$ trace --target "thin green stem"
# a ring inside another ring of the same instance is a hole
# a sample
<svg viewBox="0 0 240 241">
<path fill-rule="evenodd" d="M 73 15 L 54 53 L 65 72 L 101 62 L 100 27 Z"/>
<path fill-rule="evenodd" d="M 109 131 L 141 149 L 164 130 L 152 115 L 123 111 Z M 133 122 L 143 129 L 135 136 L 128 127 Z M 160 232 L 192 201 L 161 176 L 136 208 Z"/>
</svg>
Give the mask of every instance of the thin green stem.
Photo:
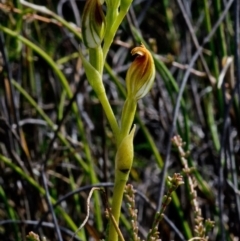
<svg viewBox="0 0 240 241">
<path fill-rule="evenodd" d="M 208 34 L 212 29 L 212 27 L 210 13 L 209 2 L 206 0 L 203 1 L 204 6 L 205 18 L 205 22 Z M 214 71 L 214 76 L 217 77 L 219 72 L 218 65 L 216 59 L 216 55 L 215 46 L 213 42 L 213 39 L 211 39 L 210 42 L 210 48 L 212 52 L 211 57 L 212 62 Z"/>
<path fill-rule="evenodd" d="M 115 137 L 118 135 L 119 131 L 119 127 L 117 121 L 105 92 L 105 88 L 103 84 L 102 77 L 97 69 L 90 63 L 86 60 L 81 52 L 79 52 L 79 54 L 83 62 L 83 64 L 88 80 L 96 94 L 99 100 L 102 105 L 110 125 Z M 95 66 L 98 66 L 94 57 L 94 56 L 98 54 L 95 53 L 91 53 L 92 57 L 92 61 Z"/>
<path fill-rule="evenodd" d="M 225 27 L 225 23 L 222 22 L 219 26 L 219 27 L 217 31 L 217 35 L 219 46 L 220 47 L 219 50 L 220 50 L 218 54 L 221 57 L 219 58 L 224 58 L 222 57 L 227 56 L 227 48 L 226 43 L 227 43 L 224 32 Z M 223 110 L 224 103 L 224 99 L 222 91 L 222 89 L 217 89 L 218 105 L 219 112 L 220 114 L 220 118 L 224 118 L 224 108 Z M 215 7 L 213 8 L 216 9 L 217 20 L 221 15 L 222 14 L 221 11 L 222 11 L 221 6 L 221 1 L 219 0 L 214 1 L 214 3 Z"/>
<path fill-rule="evenodd" d="M 128 135 L 131 129 L 135 115 L 137 106 L 137 103 L 135 99 L 131 98 L 127 98 L 125 101 L 122 112 L 121 123 L 120 133 L 118 138 L 117 140 L 117 144 L 120 145 L 124 137 Z"/>
<path fill-rule="evenodd" d="M 215 150 L 218 152 L 220 151 L 220 139 L 218 135 L 216 121 L 215 123 L 214 115 L 214 111 L 212 103 L 213 102 L 212 97 L 213 99 L 212 93 L 207 93 L 204 99 L 204 103 L 206 111 L 207 121 L 208 126 L 210 130 L 211 135 L 212 137 Z"/>
<path fill-rule="evenodd" d="M 117 145 L 118 151 L 125 151 L 125 153 L 121 153 L 121 157 L 126 158 L 126 160 L 118 159 L 118 152 L 115 159 L 115 177 L 113 194 L 112 207 L 112 213 L 117 225 L 119 224 L 119 219 L 121 211 L 122 200 L 125 186 L 128 180 L 129 174 L 132 164 L 132 160 L 128 160 L 128 151 L 134 151 L 131 150 L 132 146 L 128 145 L 126 147 L 127 149 L 122 150 L 122 142 L 126 140 L 125 137 L 129 134 L 134 118 L 136 110 L 137 104 L 136 100 L 131 98 L 127 98 L 124 105 L 122 113 L 121 126 L 119 135 L 117 137 Z M 110 223 L 108 241 L 118 241 L 118 236 L 117 231 L 112 221 Z M 126 167 L 127 169 L 122 171 L 119 164 L 125 162 L 127 163 Z M 131 138 L 131 144 L 133 141 Z"/>
<path fill-rule="evenodd" d="M 166 24 L 169 30 L 169 34 L 167 34 L 168 38 L 170 41 L 170 46 L 172 47 L 173 51 L 177 52 L 178 51 L 177 46 L 178 48 L 177 39 L 178 41 L 178 36 L 174 25 L 173 22 L 173 16 L 174 16 L 171 8 L 170 7 L 170 1 L 168 0 L 163 0 L 163 8 L 166 20 Z"/>
<path fill-rule="evenodd" d="M 102 77 L 103 67 L 103 54 L 101 46 L 99 46 L 93 49 L 90 48 L 89 51 L 89 61 L 92 65 L 99 73 Z"/>
<path fill-rule="evenodd" d="M 119 223 L 119 219 L 121 211 L 121 207 L 123 196 L 124 191 L 129 175 L 129 173 L 124 173 L 116 169 L 115 172 L 115 177 L 113 194 L 112 205 L 112 214 L 118 226 Z M 111 221 L 109 225 L 109 230 L 108 237 L 107 241 L 117 241 L 118 239 L 118 235 L 114 225 Z"/>
<path fill-rule="evenodd" d="M 110 104 L 106 94 L 106 92 L 102 92 L 102 93 L 98 95 L 98 98 L 100 102 L 101 103 L 107 118 L 112 130 L 115 137 L 116 137 L 116 139 L 119 134 L 119 127 L 117 121 Z"/>
<path fill-rule="evenodd" d="M 66 98 L 66 92 L 63 88 L 62 94 L 61 92 L 60 100 L 58 108 L 58 120 L 61 120 L 63 118 L 64 110 L 64 105 Z"/>
<path fill-rule="evenodd" d="M 226 40 L 224 31 L 225 27 L 225 23 L 223 21 L 219 26 L 219 27 L 217 31 L 218 37 L 218 41 L 220 48 L 221 53 L 220 51 L 221 56 L 227 56 L 227 47 L 226 45 L 227 41 Z M 216 9 L 216 14 L 217 19 L 221 16 L 223 8 L 222 10 L 221 6 L 221 2 L 220 0 L 217 0 L 213 1 L 214 6 L 215 5 L 214 9 Z"/>
<path fill-rule="evenodd" d="M 103 53 L 103 62 L 105 62 L 106 58 L 107 55 L 110 47 L 113 41 L 115 35 L 126 14 L 128 12 L 126 11 L 120 11 L 116 19 L 112 25 L 108 32 L 105 36 L 104 38 Z"/>
<path fill-rule="evenodd" d="M 29 77 L 28 75 L 30 81 L 31 91 L 32 89 L 32 93 L 35 97 L 37 89 L 36 88 L 36 83 L 34 73 L 35 73 L 34 68 L 34 62 L 33 58 L 34 60 L 33 52 L 31 48 L 28 48 L 27 53 L 27 61 L 29 73 Z"/>
<path fill-rule="evenodd" d="M 119 13 L 118 11 L 118 7 L 116 6 L 117 7 L 112 6 L 108 6 L 109 11 L 107 11 L 106 18 L 106 25 L 105 34 L 108 35 L 108 33 L 110 30 L 112 26 L 112 25 L 117 17 Z M 118 3 L 117 5 L 119 5 Z"/>
<path fill-rule="evenodd" d="M 106 20 L 106 24 L 105 31 L 104 42 L 106 41 L 105 38 L 108 38 L 109 34 L 110 31 L 116 19 L 119 14 L 119 13 L 118 9 L 120 4 L 120 0 L 116 0 L 114 1 L 109 1 L 108 5 L 107 3 Z M 113 36 L 114 38 L 114 35 Z"/>
<path fill-rule="evenodd" d="M 89 81 L 96 93 L 100 102 L 101 103 L 108 120 L 115 137 L 117 137 L 119 132 L 119 129 L 117 121 L 110 104 L 106 94 L 102 79 L 96 79 L 94 80 L 89 79 Z M 101 46 L 98 47 L 93 49 L 89 49 L 90 64 L 99 72 L 99 76 L 102 78 L 103 66 L 103 54 Z M 92 70 L 86 68 L 85 71 L 90 71 Z"/>
</svg>

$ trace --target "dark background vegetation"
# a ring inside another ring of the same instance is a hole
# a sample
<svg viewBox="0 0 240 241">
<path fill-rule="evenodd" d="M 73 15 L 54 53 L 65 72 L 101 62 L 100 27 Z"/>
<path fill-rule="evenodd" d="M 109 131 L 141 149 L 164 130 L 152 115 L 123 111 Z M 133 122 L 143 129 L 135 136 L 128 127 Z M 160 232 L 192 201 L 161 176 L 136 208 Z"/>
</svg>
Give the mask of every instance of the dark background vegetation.
<svg viewBox="0 0 240 241">
<path fill-rule="evenodd" d="M 238 0 L 201 0 L 134 0 L 129 13 L 120 27 L 109 53 L 103 79 L 109 99 L 116 115 L 119 120 L 124 99 L 124 78 L 129 65 L 133 59 L 130 55 L 130 49 L 144 41 L 155 54 L 157 73 L 152 92 L 139 103 L 136 121 L 138 127 L 135 139 L 135 158 L 129 181 L 137 191 L 136 196 L 136 205 L 138 209 L 139 235 L 144 238 L 152 223 L 162 195 L 163 177 L 183 170 L 177 150 L 171 146 L 171 137 L 176 134 L 180 135 L 185 143 L 185 150 L 190 153 L 187 157 L 189 166 L 193 168 L 193 176 L 203 217 L 215 220 L 215 226 L 209 236 L 211 240 L 238 240 L 240 232 L 239 164 L 240 160 L 240 110 L 239 21 L 240 9 Z M 67 78 L 73 97 L 69 100 L 63 87 L 51 66 L 28 46 L 16 38 L 0 30 L 0 194 L 0 241 L 25 240 L 26 233 L 33 231 L 51 241 L 58 240 L 55 230 L 54 212 L 64 240 L 68 240 L 74 230 L 64 217 L 67 213 L 78 227 L 86 216 L 86 200 L 92 184 L 107 185 L 106 194 L 111 197 L 114 168 L 114 159 L 115 149 L 114 140 L 100 103 L 88 83 L 77 52 L 79 47 L 84 48 L 83 44 L 52 18 L 24 7 L 17 1 L 0 1 L 0 24 L 5 27 L 26 38 L 38 46 L 52 58 Z M 183 223 L 187 223 L 193 235 L 194 223 L 187 182 L 177 190 L 179 207 L 174 200 L 167 208 L 165 214 L 175 227 L 163 220 L 159 228 L 162 240 L 188 240 L 191 236 Z M 98 240 L 104 238 L 107 221 L 104 214 L 106 202 L 100 193 L 93 197 L 90 216 L 84 232 L 86 240 Z M 71 1 L 32 1 L 50 9 L 80 29 L 81 23 L 81 15 L 85 1 Z M 120 228 L 129 241 L 129 220 L 125 204 L 122 212 L 127 215 L 122 220 Z M 80 189 L 79 193 L 65 198 L 54 210 L 52 203 L 74 190 Z M 79 112 L 77 116 L 70 107 L 73 102 L 77 103 Z M 38 110 L 38 106 L 54 125 L 50 124 Z M 100 205 L 100 219 L 96 217 L 96 205 Z M 57 133 L 61 133 L 65 141 L 61 141 Z M 81 121 L 82 129 L 75 123 Z M 35 101 L 35 107 L 27 95 Z M 55 201 L 48 202 L 51 196 Z"/>
</svg>

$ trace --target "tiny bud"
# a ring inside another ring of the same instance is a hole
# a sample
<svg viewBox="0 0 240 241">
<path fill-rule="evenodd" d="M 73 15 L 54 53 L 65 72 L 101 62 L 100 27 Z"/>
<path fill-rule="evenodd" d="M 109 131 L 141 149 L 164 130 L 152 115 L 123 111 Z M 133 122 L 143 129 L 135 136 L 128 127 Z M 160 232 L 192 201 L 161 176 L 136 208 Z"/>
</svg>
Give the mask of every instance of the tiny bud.
<svg viewBox="0 0 240 241">
<path fill-rule="evenodd" d="M 100 0 L 87 0 L 83 11 L 82 24 L 82 29 L 83 41 L 86 47 L 89 48 L 94 48 L 100 45 L 102 41 L 104 33 L 105 21 L 105 17 L 102 8 Z"/>
<path fill-rule="evenodd" d="M 132 56 L 133 55 L 137 54 L 138 55 L 133 62 L 128 70 L 126 78 L 127 92 L 127 96 L 136 100 L 140 100 L 139 99 L 144 97 L 150 90 L 153 84 L 155 77 L 155 67 L 153 59 L 151 53 L 147 50 L 143 44 L 141 46 L 137 47 L 134 48 L 131 52 Z"/>
</svg>

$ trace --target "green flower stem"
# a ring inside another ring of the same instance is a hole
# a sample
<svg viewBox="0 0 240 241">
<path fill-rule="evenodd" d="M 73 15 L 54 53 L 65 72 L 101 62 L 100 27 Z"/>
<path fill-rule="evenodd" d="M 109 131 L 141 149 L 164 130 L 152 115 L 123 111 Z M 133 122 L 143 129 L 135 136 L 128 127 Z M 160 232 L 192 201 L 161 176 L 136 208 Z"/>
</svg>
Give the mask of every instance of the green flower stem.
<svg viewBox="0 0 240 241">
<path fill-rule="evenodd" d="M 102 79 L 101 80 L 97 79 L 99 80 L 89 80 L 93 88 L 97 95 L 100 102 L 101 103 L 108 120 L 115 137 L 118 136 L 119 131 L 119 127 L 116 119 L 108 99 L 105 90 Z M 89 49 L 90 64 L 99 72 L 99 76 L 103 77 L 102 76 L 103 68 L 103 54 L 101 46 L 98 47 L 93 49 Z M 86 68 L 85 71 L 90 71 L 92 70 Z"/>
<path fill-rule="evenodd" d="M 102 77 L 103 65 L 103 54 L 101 46 L 97 46 L 99 47 L 92 49 L 94 48 L 90 48 L 89 51 L 89 61 L 92 65 L 99 73 Z"/>
<path fill-rule="evenodd" d="M 109 11 L 107 11 L 106 14 L 106 22 L 105 35 L 108 35 L 109 32 L 112 27 L 112 25 L 117 17 L 119 13 L 118 10 L 120 3 L 120 1 L 119 0 L 115 0 L 113 4 L 113 2 L 109 2 L 109 5 L 107 5 L 107 9 L 111 10 Z"/>
<path fill-rule="evenodd" d="M 129 172 L 131 168 L 132 163 L 129 163 L 126 172 L 118 169 L 118 166 L 116 162 L 115 165 L 115 177 L 113 194 L 112 207 L 112 214 L 118 226 L 119 222 L 119 219 L 121 211 L 121 207 L 124 190 L 125 187 L 128 180 L 129 174 Z M 132 98 L 127 98 L 124 104 L 123 110 L 122 112 L 121 127 L 120 132 L 118 136 L 116 136 L 117 143 L 117 147 L 119 150 L 119 147 L 125 137 L 129 134 L 134 118 L 136 110 L 137 104 L 136 100 Z M 108 239 L 108 241 L 117 241 L 118 239 L 118 235 L 114 225 L 110 220 Z M 122 160 L 123 164 L 126 160 Z M 116 159 L 115 161 L 121 161 Z M 130 145 L 129 148 L 131 148 Z M 126 152 L 127 154 L 127 149 Z"/>
<path fill-rule="evenodd" d="M 132 126 L 136 111 L 137 106 L 137 102 L 135 99 L 126 97 L 127 98 L 124 104 L 122 113 L 121 122 L 121 130 L 119 136 L 117 140 L 117 144 L 118 146 L 122 143 L 121 142 L 126 135 L 128 135 Z"/>
<path fill-rule="evenodd" d="M 102 81 L 102 75 L 94 66 L 94 65 L 99 67 L 99 63 L 98 65 L 96 59 L 100 59 L 100 55 L 101 54 L 97 53 L 96 49 L 92 49 L 90 52 L 90 58 L 92 62 L 93 63 L 89 63 L 85 58 L 82 53 L 83 52 L 79 52 L 79 56 L 80 56 L 83 62 L 83 64 L 89 82 L 96 94 L 99 100 L 102 105 L 110 125 L 115 137 L 118 136 L 119 132 L 119 127 L 116 119 L 108 99 L 106 95 L 105 88 Z M 100 62 L 103 63 L 103 61 L 101 58 Z M 93 52 L 96 51 L 95 53 Z M 103 64 L 102 67 L 103 69 Z"/>
<path fill-rule="evenodd" d="M 121 212 L 121 207 L 123 196 L 124 191 L 129 175 L 129 171 L 128 173 L 124 173 L 119 170 L 116 169 L 115 172 L 115 177 L 112 203 L 112 214 L 117 224 L 119 224 L 119 219 Z M 118 239 L 118 235 L 113 223 L 111 222 L 110 221 L 109 227 L 109 231 L 107 241 L 117 241 Z"/>
<path fill-rule="evenodd" d="M 101 103 L 107 118 L 111 128 L 116 139 L 118 137 L 119 133 L 119 127 L 116 119 L 110 104 L 105 91 L 97 95 L 100 102 Z"/>
<path fill-rule="evenodd" d="M 120 11 L 116 19 L 113 23 L 111 27 L 105 35 L 104 39 L 103 52 L 103 62 L 105 62 L 106 57 L 110 47 L 113 41 L 115 35 L 126 14 L 128 10 L 128 9 L 124 10 L 120 10 Z"/>
<path fill-rule="evenodd" d="M 97 46 L 99 47 L 93 49 L 89 48 L 89 54 L 90 64 L 94 67 L 96 71 L 98 71 L 99 75 L 92 75 L 90 72 L 93 70 L 89 67 L 90 68 L 85 68 L 86 73 L 92 86 L 96 93 L 98 97 L 98 98 L 102 105 L 105 113 L 109 122 L 115 137 L 117 139 L 119 135 L 119 128 L 115 117 L 106 94 L 102 79 L 103 65 L 103 54 L 101 46 Z M 118 200 L 117 206 L 114 202 L 114 206 L 116 206 L 116 211 L 115 212 L 117 216 L 113 215 L 118 224 L 123 193 L 126 182 L 124 183 L 120 182 L 122 183 L 118 183 L 116 193 L 121 195 L 120 200 L 121 198 L 120 204 L 119 202 L 119 196 L 115 197 L 115 200 Z M 85 62 L 87 61 L 84 61 L 85 65 L 90 66 Z M 95 195 L 99 195 L 96 192 Z M 82 58 L 83 60 L 83 56 L 81 54 Z M 114 227 L 114 231 L 115 233 L 115 229 Z M 96 206 L 97 208 L 97 203 Z"/>
</svg>

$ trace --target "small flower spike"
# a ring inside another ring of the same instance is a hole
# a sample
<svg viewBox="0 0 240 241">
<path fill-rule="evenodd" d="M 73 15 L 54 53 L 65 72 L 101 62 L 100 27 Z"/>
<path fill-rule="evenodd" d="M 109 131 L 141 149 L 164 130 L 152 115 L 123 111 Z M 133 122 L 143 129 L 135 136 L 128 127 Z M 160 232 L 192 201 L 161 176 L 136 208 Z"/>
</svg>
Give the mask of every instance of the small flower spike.
<svg viewBox="0 0 240 241">
<path fill-rule="evenodd" d="M 146 49 L 144 45 L 140 45 L 142 46 L 136 47 L 131 51 L 132 56 L 133 55 L 137 54 L 138 55 L 133 62 L 128 70 L 126 78 L 127 92 L 127 96 L 130 98 L 134 98 L 135 100 L 139 100 L 139 99 L 144 97 L 150 90 L 153 84 L 155 77 L 155 68 L 154 61 L 150 52 Z"/>
</svg>

